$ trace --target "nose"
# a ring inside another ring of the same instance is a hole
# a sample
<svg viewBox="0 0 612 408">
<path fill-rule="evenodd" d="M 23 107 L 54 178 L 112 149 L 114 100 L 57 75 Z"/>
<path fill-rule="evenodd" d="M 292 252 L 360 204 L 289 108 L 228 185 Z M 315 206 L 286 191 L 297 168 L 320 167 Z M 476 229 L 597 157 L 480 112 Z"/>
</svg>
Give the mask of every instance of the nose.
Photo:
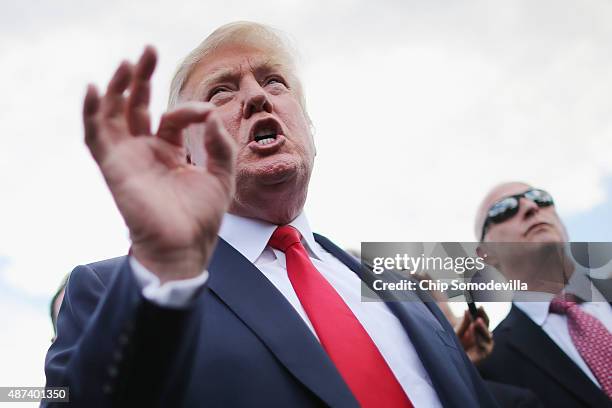
<svg viewBox="0 0 612 408">
<path fill-rule="evenodd" d="M 243 118 L 248 119 L 254 114 L 265 111 L 265 112 L 272 113 L 273 106 L 266 93 L 264 89 L 257 83 L 256 84 L 252 84 L 245 90 L 246 94 L 244 101 L 243 108 Z"/>
<path fill-rule="evenodd" d="M 524 219 L 528 219 L 534 216 L 540 211 L 540 207 L 533 201 L 522 197 L 521 199 L 520 206 L 521 210 L 523 213 L 523 217 Z"/>
</svg>

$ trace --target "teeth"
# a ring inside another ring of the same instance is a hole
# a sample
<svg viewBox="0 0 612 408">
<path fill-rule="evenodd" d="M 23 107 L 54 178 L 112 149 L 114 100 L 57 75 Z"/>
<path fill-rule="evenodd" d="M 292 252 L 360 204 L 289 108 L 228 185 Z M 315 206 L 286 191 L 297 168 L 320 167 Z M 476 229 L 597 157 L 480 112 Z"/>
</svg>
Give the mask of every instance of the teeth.
<svg viewBox="0 0 612 408">
<path fill-rule="evenodd" d="M 257 141 L 257 143 L 261 145 L 265 145 L 271 143 L 275 140 L 273 137 L 269 137 Z"/>
</svg>

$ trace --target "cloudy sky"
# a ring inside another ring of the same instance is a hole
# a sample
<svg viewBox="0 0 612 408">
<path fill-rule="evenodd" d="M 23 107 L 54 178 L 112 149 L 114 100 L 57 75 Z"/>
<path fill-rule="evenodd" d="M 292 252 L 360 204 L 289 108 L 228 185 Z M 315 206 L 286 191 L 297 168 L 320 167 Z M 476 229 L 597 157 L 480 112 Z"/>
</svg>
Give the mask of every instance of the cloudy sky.
<svg viewBox="0 0 612 408">
<path fill-rule="evenodd" d="M 170 77 L 178 61 L 216 27 L 232 20 L 251 20 L 271 24 L 287 33 L 300 52 L 300 65 L 310 113 L 315 124 L 318 155 L 306 210 L 313 228 L 346 247 L 358 248 L 361 241 L 472 241 L 472 220 L 478 201 L 495 182 L 519 179 L 547 189 L 553 194 L 573 240 L 612 241 L 612 46 L 612 3 L 601 0 L 559 0 L 490 2 L 484 1 L 355 1 L 285 0 L 258 2 L 227 0 L 220 2 L 91 1 L 61 0 L 52 2 L 25 0 L 0 3 L 0 315 L 0 385 L 42 385 L 42 363 L 52 330 L 47 320 L 47 301 L 62 277 L 76 265 L 126 253 L 128 247 L 127 232 L 98 171 L 83 144 L 80 118 L 81 100 L 88 81 L 104 86 L 120 59 L 136 59 L 144 44 L 154 44 L 160 53 L 160 63 L 154 79 L 153 110 L 157 116 L 163 111 Z"/>
</svg>

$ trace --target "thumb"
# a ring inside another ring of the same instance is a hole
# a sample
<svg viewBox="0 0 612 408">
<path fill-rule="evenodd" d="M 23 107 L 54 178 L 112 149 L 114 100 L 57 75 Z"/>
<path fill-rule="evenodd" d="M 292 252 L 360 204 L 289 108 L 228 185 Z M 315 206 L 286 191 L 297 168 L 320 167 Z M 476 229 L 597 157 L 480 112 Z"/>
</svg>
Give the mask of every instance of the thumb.
<svg viewBox="0 0 612 408">
<path fill-rule="evenodd" d="M 455 329 L 456 334 L 460 339 L 465 334 L 471 322 L 471 318 L 467 310 L 464 313 L 464 314 L 463 318 L 459 326 Z"/>
</svg>

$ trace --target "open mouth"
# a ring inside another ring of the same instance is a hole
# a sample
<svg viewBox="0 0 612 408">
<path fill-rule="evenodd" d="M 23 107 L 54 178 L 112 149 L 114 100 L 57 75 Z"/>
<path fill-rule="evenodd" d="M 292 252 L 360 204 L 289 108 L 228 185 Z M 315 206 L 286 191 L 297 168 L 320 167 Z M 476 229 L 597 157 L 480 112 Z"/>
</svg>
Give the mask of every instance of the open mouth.
<svg viewBox="0 0 612 408">
<path fill-rule="evenodd" d="M 249 136 L 249 148 L 255 153 L 261 155 L 269 155 L 279 151 L 284 144 L 286 140 L 279 122 L 275 118 L 270 117 L 257 121 L 252 127 Z"/>
<path fill-rule="evenodd" d="M 258 145 L 263 146 L 273 143 L 277 139 L 282 135 L 282 130 L 280 124 L 276 120 L 272 118 L 268 118 L 259 121 L 254 124 L 251 131 L 250 140 L 255 141 Z"/>
</svg>

